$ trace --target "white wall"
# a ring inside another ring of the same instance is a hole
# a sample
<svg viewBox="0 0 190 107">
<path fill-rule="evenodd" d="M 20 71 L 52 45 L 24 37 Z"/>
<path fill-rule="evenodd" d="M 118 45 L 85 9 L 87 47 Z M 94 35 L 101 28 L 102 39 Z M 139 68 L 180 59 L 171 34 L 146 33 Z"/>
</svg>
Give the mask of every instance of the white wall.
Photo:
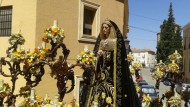
<svg viewBox="0 0 190 107">
<path fill-rule="evenodd" d="M 155 55 L 153 55 L 147 52 L 140 52 L 138 53 L 132 53 L 134 58 L 134 61 L 132 62 L 140 62 L 142 65 L 144 62 L 145 66 L 146 67 L 154 67 L 155 61 Z"/>
</svg>

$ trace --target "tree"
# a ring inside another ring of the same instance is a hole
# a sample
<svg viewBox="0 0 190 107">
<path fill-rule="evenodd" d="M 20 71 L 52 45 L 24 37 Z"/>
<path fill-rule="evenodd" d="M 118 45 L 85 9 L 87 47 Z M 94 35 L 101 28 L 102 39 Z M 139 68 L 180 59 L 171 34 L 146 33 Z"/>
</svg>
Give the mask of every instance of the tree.
<svg viewBox="0 0 190 107">
<path fill-rule="evenodd" d="M 182 42 L 181 31 L 181 27 L 175 23 L 175 19 L 173 14 L 172 3 L 170 3 L 169 14 L 168 20 L 164 20 L 162 26 L 161 24 L 160 40 L 157 45 L 157 61 L 158 63 L 161 59 L 163 62 L 167 62 L 168 56 L 177 50 L 180 53 L 182 53 Z"/>
</svg>

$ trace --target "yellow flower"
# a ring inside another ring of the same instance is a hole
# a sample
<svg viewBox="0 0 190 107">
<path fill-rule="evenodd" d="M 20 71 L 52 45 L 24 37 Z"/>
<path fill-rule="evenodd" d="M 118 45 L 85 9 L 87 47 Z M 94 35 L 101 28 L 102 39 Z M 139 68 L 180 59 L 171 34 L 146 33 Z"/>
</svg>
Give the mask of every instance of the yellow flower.
<svg viewBox="0 0 190 107">
<path fill-rule="evenodd" d="M 130 55 L 127 55 L 127 60 L 130 61 L 128 62 L 133 61 L 133 59 L 134 59 L 132 54 L 128 54 Z"/>
<path fill-rule="evenodd" d="M 135 70 L 132 68 L 130 68 L 130 72 L 133 76 L 135 74 Z"/>
<path fill-rule="evenodd" d="M 51 107 L 51 104 L 46 104 L 46 107 Z"/>
<path fill-rule="evenodd" d="M 58 27 L 52 27 L 52 31 L 56 33 L 58 32 Z"/>
<path fill-rule="evenodd" d="M 107 97 L 106 99 L 106 103 L 111 104 L 112 102 L 112 101 L 111 97 Z"/>
<path fill-rule="evenodd" d="M 135 86 L 137 92 L 141 91 L 140 90 L 139 86 Z"/>
<path fill-rule="evenodd" d="M 143 101 L 146 102 L 151 102 L 151 97 L 149 95 L 143 94 Z"/>
<path fill-rule="evenodd" d="M 102 92 L 102 98 L 103 100 L 106 96 L 106 93 Z"/>
</svg>

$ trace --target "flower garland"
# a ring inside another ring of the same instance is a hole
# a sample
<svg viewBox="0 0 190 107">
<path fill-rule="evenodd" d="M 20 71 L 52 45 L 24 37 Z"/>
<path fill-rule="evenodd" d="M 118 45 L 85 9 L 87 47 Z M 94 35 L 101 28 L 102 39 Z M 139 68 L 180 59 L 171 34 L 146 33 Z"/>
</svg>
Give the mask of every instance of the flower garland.
<svg viewBox="0 0 190 107">
<path fill-rule="evenodd" d="M 42 41 L 47 42 L 45 43 L 49 43 L 49 40 L 52 40 L 54 44 L 55 43 L 62 43 L 64 38 L 65 38 L 64 31 L 63 29 L 58 27 L 52 26 L 50 28 L 49 26 L 46 30 L 45 28 L 43 39 L 42 37 Z"/>
<path fill-rule="evenodd" d="M 13 45 L 17 43 L 17 44 L 22 45 L 25 43 L 25 40 L 21 33 L 16 33 L 18 34 L 12 34 L 8 40 L 11 45 Z"/>
<path fill-rule="evenodd" d="M 93 52 L 87 49 L 83 49 L 85 50 L 81 52 L 80 53 L 77 57 L 77 63 L 79 63 L 91 65 L 95 65 L 96 61 L 96 57 L 95 57 Z"/>
</svg>

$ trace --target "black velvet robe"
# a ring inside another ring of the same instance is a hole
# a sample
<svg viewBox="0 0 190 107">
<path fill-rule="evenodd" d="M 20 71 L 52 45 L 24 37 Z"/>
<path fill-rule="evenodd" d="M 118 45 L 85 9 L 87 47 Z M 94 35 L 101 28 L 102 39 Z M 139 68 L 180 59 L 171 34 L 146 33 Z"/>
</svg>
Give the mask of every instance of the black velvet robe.
<svg viewBox="0 0 190 107">
<path fill-rule="evenodd" d="M 136 91 L 131 74 L 130 75 L 129 67 L 126 56 L 127 58 L 126 48 L 124 42 L 124 40 L 120 31 L 116 24 L 112 21 L 110 21 L 116 32 L 116 44 L 113 51 L 106 51 L 105 54 L 107 54 L 111 58 L 107 61 L 105 61 L 105 58 L 101 57 L 98 58 L 98 62 L 96 68 L 98 75 L 98 81 L 93 78 L 91 78 L 91 82 L 96 82 L 95 86 L 91 87 L 88 87 L 88 91 L 86 90 L 87 93 L 85 99 L 86 97 L 85 106 L 83 107 L 91 107 L 91 106 L 96 100 L 98 103 L 98 107 L 106 107 L 108 104 L 108 107 L 141 107 L 141 105 L 137 95 Z M 100 46 L 101 38 L 98 36 L 94 49 L 94 52 L 96 56 Z M 112 100 L 111 104 L 106 103 L 106 99 L 108 96 Z M 102 96 L 102 93 L 105 93 L 106 97 Z"/>
</svg>

